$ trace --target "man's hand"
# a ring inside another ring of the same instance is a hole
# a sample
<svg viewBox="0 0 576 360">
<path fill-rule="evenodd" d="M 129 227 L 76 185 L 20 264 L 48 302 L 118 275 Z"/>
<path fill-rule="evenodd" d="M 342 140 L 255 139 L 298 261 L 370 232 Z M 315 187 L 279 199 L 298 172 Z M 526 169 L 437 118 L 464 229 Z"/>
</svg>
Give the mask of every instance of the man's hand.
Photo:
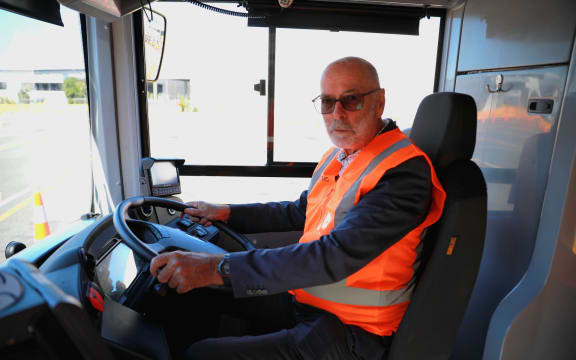
<svg viewBox="0 0 576 360">
<path fill-rule="evenodd" d="M 193 289 L 213 285 L 223 285 L 223 281 L 217 270 L 218 265 L 224 254 L 212 254 L 176 251 L 158 255 L 151 261 L 150 270 L 153 276 L 157 278 L 160 283 L 167 283 L 169 287 L 176 289 L 177 293 L 185 293 Z"/>
<path fill-rule="evenodd" d="M 223 204 L 213 204 L 201 201 L 193 201 L 186 204 L 193 206 L 183 211 L 190 216 L 191 220 L 199 223 L 205 226 L 210 226 L 213 221 L 217 220 L 225 222 L 229 219 L 230 213 L 230 206 Z"/>
</svg>

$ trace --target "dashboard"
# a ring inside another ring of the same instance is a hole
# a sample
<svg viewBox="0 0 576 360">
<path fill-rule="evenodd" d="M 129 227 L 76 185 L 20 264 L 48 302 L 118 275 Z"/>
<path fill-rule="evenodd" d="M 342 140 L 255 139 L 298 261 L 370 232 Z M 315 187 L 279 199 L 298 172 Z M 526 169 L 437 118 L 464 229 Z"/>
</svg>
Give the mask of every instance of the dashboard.
<svg viewBox="0 0 576 360">
<path fill-rule="evenodd" d="M 36 266 L 16 258 L 10 258 L 0 269 L 0 321 L 3 330 L 0 334 L 0 342 L 13 345 L 3 349 L 2 353 L 12 359 L 20 358 L 39 359 L 49 352 L 55 358 L 86 358 L 82 354 L 90 353 L 89 358 L 108 359 L 107 353 L 110 348 L 117 358 L 131 358 L 170 359 L 170 346 L 164 330 L 164 324 L 151 319 L 146 315 L 156 309 L 171 305 L 176 293 L 161 296 L 156 291 L 155 280 L 148 271 L 150 261 L 145 261 L 121 240 L 116 231 L 112 216 L 108 215 L 69 239 Z M 206 227 L 176 215 L 166 225 L 140 220 L 129 220 L 128 224 L 141 240 L 151 244 L 164 243 L 167 251 L 174 249 L 193 250 L 215 249 L 224 252 L 211 241 L 220 242 L 225 235 L 214 226 Z M 111 347 L 102 346 L 102 340 Z"/>
<path fill-rule="evenodd" d="M 9 320 L 11 325 L 2 327 L 10 330 L 0 334 L 0 341 L 10 341 L 16 345 L 8 350 L 20 358 L 42 358 L 48 345 L 57 358 L 80 358 L 84 350 L 99 347 L 102 338 L 119 358 L 126 358 L 126 354 L 137 354 L 136 358 L 170 359 L 170 346 L 164 328 L 173 326 L 169 321 L 159 322 L 150 318 L 150 314 L 166 307 L 173 312 L 169 318 L 180 319 L 180 309 L 190 310 L 190 302 L 183 307 L 172 306 L 177 294 L 158 284 L 149 271 L 150 260 L 139 256 L 132 248 L 138 249 L 136 245 L 121 238 L 113 214 L 101 217 L 88 227 L 42 254 L 32 265 L 17 258 L 9 259 L 0 269 L 0 286 L 8 287 L 8 293 L 0 292 L 0 320 Z M 162 189 L 172 201 L 149 197 L 139 197 L 139 202 L 128 199 L 121 204 L 131 204 L 122 215 L 124 223 L 136 237 L 139 243 L 143 243 L 155 253 L 178 250 L 213 253 L 240 251 L 253 248 L 253 244 L 223 224 L 204 226 L 192 221 L 175 209 L 183 210 L 182 201 L 172 196 L 180 191 L 176 161 L 152 159 L 146 168 L 148 189 L 147 194 L 151 194 L 153 189 Z M 38 357 L 19 352 L 29 348 L 37 351 Z M 38 335 L 51 339 L 51 344 L 37 342 Z M 106 359 L 106 347 L 101 347 L 102 355 L 97 358 Z M 190 294 L 197 301 L 200 294 Z M 31 346 L 25 347 L 18 345 L 26 342 Z M 70 347 L 71 342 L 80 347 Z M 33 327 L 37 333 L 29 332 Z"/>
<path fill-rule="evenodd" d="M 100 337 L 110 344 L 114 344 L 114 351 L 122 359 L 125 353 L 146 354 L 141 358 L 169 359 L 170 346 L 162 324 L 150 319 L 148 315 L 165 306 L 177 309 L 171 305 L 177 294 L 164 286 L 161 292 L 156 279 L 149 273 L 149 261 L 138 256 L 119 236 L 113 223 L 113 219 L 111 215 L 101 218 L 97 223 L 74 236 L 63 244 L 40 265 L 39 272 L 65 294 L 74 298 L 82 305 Z M 204 226 L 193 222 L 186 217 L 180 218 L 180 213 L 174 214 L 168 223 L 162 224 L 137 219 L 140 210 L 136 207 L 133 211 L 134 219 L 126 221 L 132 231 L 148 245 L 159 245 L 167 251 L 175 250 L 196 251 L 225 251 L 214 244 L 234 246 L 235 241 L 215 226 Z M 22 321 L 27 322 L 26 311 L 22 311 Z M 65 356 L 61 358 L 75 358 Z"/>
<path fill-rule="evenodd" d="M 115 231 L 110 220 L 107 230 L 100 232 L 94 232 L 94 238 L 88 239 L 85 251 L 87 260 L 85 261 L 86 271 L 91 281 L 97 284 L 102 295 L 118 303 L 131 305 L 131 300 L 140 297 L 138 293 L 149 289 L 153 279 L 148 272 L 149 266 L 149 261 L 143 259 L 132 251 L 122 240 Z M 187 216 L 180 218 L 179 213 L 171 217 L 170 221 L 165 224 L 158 224 L 150 221 L 136 220 L 128 220 L 129 225 L 134 233 L 141 239 L 150 246 L 158 246 L 158 250 L 162 249 L 166 251 L 178 250 L 197 251 L 209 251 L 231 241 L 215 226 L 206 227 L 192 221 Z M 134 209 L 133 215 L 138 217 L 139 209 Z M 160 211 L 166 209 L 154 209 Z"/>
</svg>

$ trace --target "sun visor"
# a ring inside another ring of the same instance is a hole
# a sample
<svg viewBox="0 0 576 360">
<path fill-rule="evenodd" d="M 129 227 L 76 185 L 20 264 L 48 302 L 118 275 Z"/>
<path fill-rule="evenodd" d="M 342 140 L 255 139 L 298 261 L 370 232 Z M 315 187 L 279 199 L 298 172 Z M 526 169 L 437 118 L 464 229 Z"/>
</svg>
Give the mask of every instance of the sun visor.
<svg viewBox="0 0 576 360">
<path fill-rule="evenodd" d="M 60 11 L 60 5 L 57 0 L 0 0 L 0 9 L 4 9 L 22 15 L 56 25 L 63 26 Z"/>
<path fill-rule="evenodd" d="M 293 28 L 306 29 L 316 29 L 338 31 L 352 31 L 395 34 L 412 35 L 419 35 L 419 20 L 426 15 L 425 9 L 417 7 L 398 7 L 378 5 L 331 3 L 304 1 L 298 1 L 288 8 L 281 8 L 275 1 L 259 2 L 253 2 L 249 1 L 247 5 L 248 12 L 251 16 L 248 20 L 248 26 L 261 27 Z"/>
</svg>

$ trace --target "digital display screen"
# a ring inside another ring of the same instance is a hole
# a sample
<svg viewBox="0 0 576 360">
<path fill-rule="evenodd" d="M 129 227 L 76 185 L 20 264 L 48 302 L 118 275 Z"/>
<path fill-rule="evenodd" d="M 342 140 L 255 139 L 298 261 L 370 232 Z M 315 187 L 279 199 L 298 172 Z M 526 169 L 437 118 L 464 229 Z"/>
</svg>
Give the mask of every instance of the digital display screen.
<svg viewBox="0 0 576 360">
<path fill-rule="evenodd" d="M 169 161 L 162 162 L 155 162 L 152 166 L 150 170 L 152 185 L 155 186 L 169 186 L 178 185 L 179 181 L 177 169 L 173 163 Z"/>
<path fill-rule="evenodd" d="M 104 294 L 117 302 L 122 296 L 126 290 L 132 283 L 138 274 L 141 262 L 135 255 L 129 247 L 122 243 L 120 243 L 100 261 L 96 267 L 96 274 L 97 280 Z"/>
</svg>

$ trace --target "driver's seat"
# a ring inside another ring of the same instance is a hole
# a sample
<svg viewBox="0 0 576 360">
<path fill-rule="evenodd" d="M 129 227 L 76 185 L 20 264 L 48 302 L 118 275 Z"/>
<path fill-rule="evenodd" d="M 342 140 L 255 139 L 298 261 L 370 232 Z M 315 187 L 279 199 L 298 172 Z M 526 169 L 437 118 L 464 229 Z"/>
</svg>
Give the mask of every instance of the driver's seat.
<svg viewBox="0 0 576 360">
<path fill-rule="evenodd" d="M 487 201 L 486 183 L 480 169 L 471 159 L 475 147 L 477 112 L 474 99 L 468 95 L 457 93 L 435 93 L 424 98 L 419 107 L 410 134 L 411 140 L 431 158 L 447 196 L 442 218 L 429 229 L 425 239 L 419 278 L 412 300 L 392 343 L 388 360 L 449 359 L 474 286 L 482 254 L 486 223 Z"/>
</svg>

